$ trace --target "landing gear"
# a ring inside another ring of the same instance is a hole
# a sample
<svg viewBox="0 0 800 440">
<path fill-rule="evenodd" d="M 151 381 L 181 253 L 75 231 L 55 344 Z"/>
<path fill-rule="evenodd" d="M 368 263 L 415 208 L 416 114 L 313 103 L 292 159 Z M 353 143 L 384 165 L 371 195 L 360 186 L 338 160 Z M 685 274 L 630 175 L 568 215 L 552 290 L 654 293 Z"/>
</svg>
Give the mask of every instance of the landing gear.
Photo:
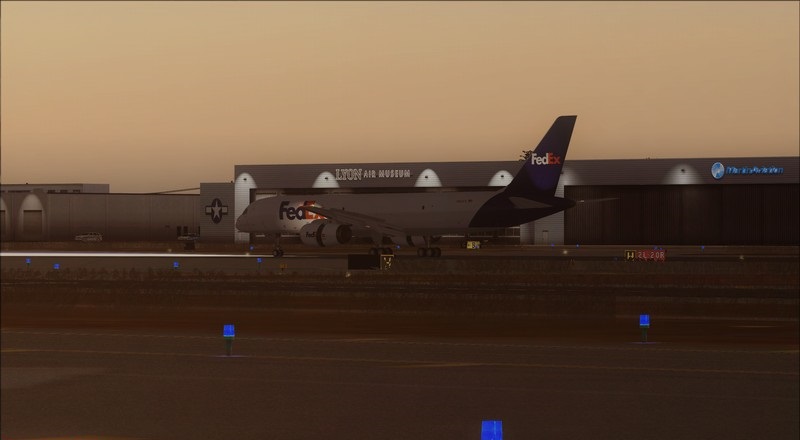
<svg viewBox="0 0 800 440">
<path fill-rule="evenodd" d="M 276 234 L 275 236 L 273 252 L 273 256 L 277 258 L 277 257 L 281 257 L 284 255 L 284 251 L 280 245 L 280 238 L 281 238 L 280 234 Z"/>
<path fill-rule="evenodd" d="M 417 255 L 420 257 L 428 257 L 426 256 L 435 257 L 441 257 L 441 249 L 437 247 L 430 247 L 431 243 L 434 241 L 434 237 L 430 236 L 423 236 L 425 246 L 417 248 Z"/>
<path fill-rule="evenodd" d="M 417 251 L 418 256 L 423 257 L 428 257 L 426 256 L 435 257 L 440 257 L 441 255 L 441 249 L 437 247 L 432 247 L 428 248 L 418 248 Z"/>
<path fill-rule="evenodd" d="M 374 247 L 369 250 L 369 254 L 372 255 L 393 255 L 394 253 L 392 248 L 388 247 Z"/>
</svg>

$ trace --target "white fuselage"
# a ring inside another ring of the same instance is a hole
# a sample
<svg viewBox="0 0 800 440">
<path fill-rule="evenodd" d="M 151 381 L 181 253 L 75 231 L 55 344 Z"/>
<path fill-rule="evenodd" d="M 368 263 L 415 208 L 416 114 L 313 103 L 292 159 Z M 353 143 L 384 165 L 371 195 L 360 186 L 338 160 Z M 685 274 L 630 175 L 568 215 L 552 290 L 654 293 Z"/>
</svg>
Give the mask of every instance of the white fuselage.
<svg viewBox="0 0 800 440">
<path fill-rule="evenodd" d="M 333 210 L 351 212 L 373 217 L 379 222 L 403 229 L 410 235 L 426 235 L 448 233 L 461 233 L 497 228 L 470 228 L 469 223 L 483 204 L 497 193 L 492 191 L 471 191 L 466 192 L 409 193 L 389 194 L 327 194 L 291 196 L 279 196 L 259 200 L 251 204 L 237 222 L 237 229 L 242 232 L 291 234 L 298 233 L 303 226 L 322 217 L 301 208 L 310 204 Z"/>
</svg>

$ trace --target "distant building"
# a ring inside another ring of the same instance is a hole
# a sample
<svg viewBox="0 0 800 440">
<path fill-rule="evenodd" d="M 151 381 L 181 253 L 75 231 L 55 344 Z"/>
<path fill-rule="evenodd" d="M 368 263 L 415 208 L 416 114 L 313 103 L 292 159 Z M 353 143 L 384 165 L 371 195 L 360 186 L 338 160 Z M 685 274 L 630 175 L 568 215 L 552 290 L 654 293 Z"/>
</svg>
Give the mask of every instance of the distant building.
<svg viewBox="0 0 800 440">
<path fill-rule="evenodd" d="M 106 241 L 168 241 L 190 232 L 199 233 L 199 195 L 111 194 L 108 184 L 62 184 L 10 185 L 2 184 L 0 188 L 0 229 L 3 241 L 69 241 L 79 234 L 89 232 L 100 232 Z"/>
<path fill-rule="evenodd" d="M 105 194 L 109 193 L 110 184 L 96 184 L 74 183 L 72 184 L 6 184 L 0 185 L 0 191 L 12 193 L 29 192 L 39 191 L 49 193 L 101 193 Z"/>
<path fill-rule="evenodd" d="M 578 202 L 574 208 L 520 226 L 499 231 L 495 235 L 521 244 L 615 244 L 798 245 L 800 218 L 798 214 L 800 157 L 781 157 L 599 160 L 566 160 L 555 196 L 571 198 Z M 252 202 L 261 198 L 304 193 L 343 193 L 477 190 L 494 191 L 509 183 L 522 164 L 518 161 L 499 162 L 375 163 L 348 164 L 266 165 L 235 165 L 235 218 Z M 248 242 L 255 238 L 243 233 L 235 233 L 236 242 Z"/>
<path fill-rule="evenodd" d="M 513 227 L 488 235 L 523 244 L 718 245 L 799 245 L 800 157 L 779 157 L 605 160 L 567 160 L 555 195 L 576 200 L 576 207 L 518 227 Z M 252 201 L 267 197 L 296 194 L 454 191 L 462 189 L 494 191 L 509 183 L 522 164 L 518 161 L 496 162 L 366 163 L 283 165 L 235 165 L 233 183 L 200 183 L 200 194 L 109 194 L 107 184 L 0 185 L 2 196 L 2 241 L 70 241 L 80 232 L 94 231 L 104 233 L 104 240 L 145 241 L 166 241 L 188 233 L 199 233 L 201 242 L 248 243 L 260 238 L 235 231 L 235 220 Z"/>
</svg>

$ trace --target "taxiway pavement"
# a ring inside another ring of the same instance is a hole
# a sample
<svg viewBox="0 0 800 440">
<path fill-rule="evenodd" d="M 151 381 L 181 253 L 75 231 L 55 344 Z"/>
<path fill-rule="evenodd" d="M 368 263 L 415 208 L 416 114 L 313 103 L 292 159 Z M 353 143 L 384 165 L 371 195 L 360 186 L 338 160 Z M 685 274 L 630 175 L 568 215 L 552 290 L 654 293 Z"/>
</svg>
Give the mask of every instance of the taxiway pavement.
<svg viewBox="0 0 800 440">
<path fill-rule="evenodd" d="M 64 438 L 171 439 L 354 439 L 479 439 L 481 420 L 502 420 L 505 439 L 573 439 L 577 438 L 652 439 L 696 438 L 715 439 L 798 438 L 800 405 L 797 346 L 712 345 L 602 340 L 588 343 L 539 339 L 462 339 L 389 335 L 250 334 L 238 332 L 231 357 L 226 356 L 221 334 L 193 330 L 8 328 L 2 330 L 2 439 Z"/>
</svg>

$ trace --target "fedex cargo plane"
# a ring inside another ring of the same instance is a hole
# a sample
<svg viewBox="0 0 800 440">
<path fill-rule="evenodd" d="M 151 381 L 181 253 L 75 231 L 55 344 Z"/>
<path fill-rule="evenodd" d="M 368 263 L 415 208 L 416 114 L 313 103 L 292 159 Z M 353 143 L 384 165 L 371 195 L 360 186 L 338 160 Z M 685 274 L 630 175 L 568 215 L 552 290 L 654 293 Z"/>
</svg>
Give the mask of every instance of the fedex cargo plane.
<svg viewBox="0 0 800 440">
<path fill-rule="evenodd" d="M 436 237 L 445 234 L 465 234 L 497 230 L 530 222 L 574 206 L 574 201 L 554 196 L 577 116 L 559 116 L 509 185 L 497 191 L 475 191 L 416 193 L 358 194 L 320 194 L 300 196 L 280 196 L 258 200 L 250 204 L 236 221 L 236 228 L 242 232 L 267 234 L 275 237 L 274 256 L 283 256 L 280 240 L 281 234 L 298 234 L 305 245 L 321 247 L 334 246 L 346 243 L 355 235 L 370 237 L 376 246 L 370 252 L 392 252 L 379 246 L 387 236 L 396 244 L 417 246 L 419 256 L 441 256 L 441 249 L 430 246 Z"/>
</svg>

